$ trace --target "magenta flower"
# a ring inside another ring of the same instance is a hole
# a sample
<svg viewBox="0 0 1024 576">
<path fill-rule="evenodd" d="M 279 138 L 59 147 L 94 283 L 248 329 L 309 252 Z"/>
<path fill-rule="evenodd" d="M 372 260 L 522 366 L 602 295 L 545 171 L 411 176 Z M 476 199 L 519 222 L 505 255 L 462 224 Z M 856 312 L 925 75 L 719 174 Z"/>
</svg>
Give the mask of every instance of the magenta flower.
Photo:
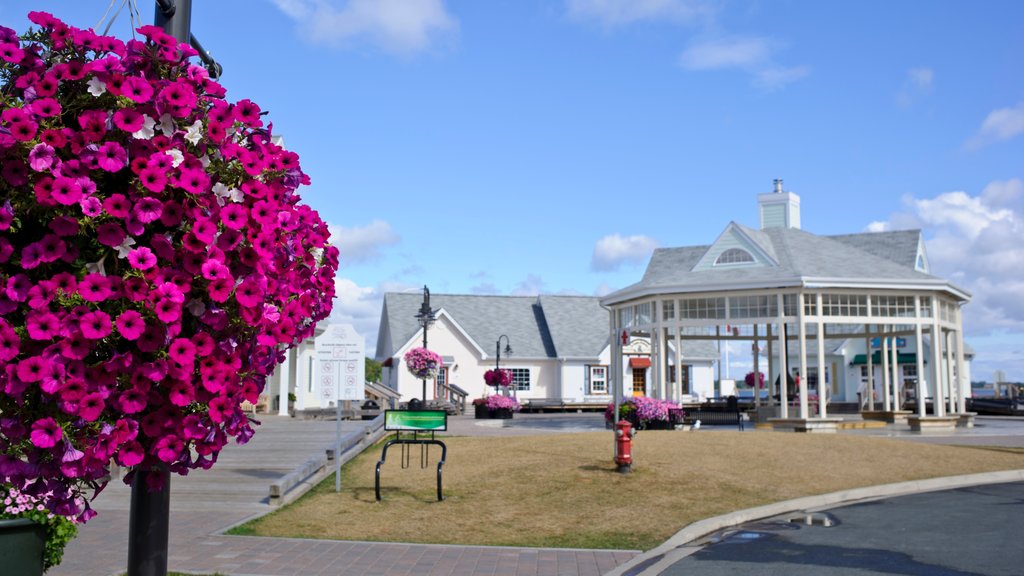
<svg viewBox="0 0 1024 576">
<path fill-rule="evenodd" d="M 98 226 L 96 230 L 97 241 L 104 246 L 115 247 L 123 243 L 127 235 L 122 227 L 117 224 L 111 222 L 107 222 Z"/>
<path fill-rule="evenodd" d="M 133 310 L 126 310 L 119 315 L 116 321 L 118 331 L 122 337 L 128 340 L 135 340 L 139 338 L 145 330 L 146 326 L 141 314 Z"/>
<path fill-rule="evenodd" d="M 172 360 L 181 365 L 191 365 L 195 360 L 195 356 L 196 348 L 190 339 L 184 338 L 176 338 L 171 344 L 168 350 L 168 354 Z"/>
<path fill-rule="evenodd" d="M 36 116 L 48 118 L 55 116 L 61 113 L 61 106 L 58 101 L 52 98 L 47 97 L 34 100 L 27 108 Z"/>
<path fill-rule="evenodd" d="M 116 172 L 124 168 L 127 162 L 127 153 L 123 147 L 116 142 L 106 142 L 101 146 L 97 152 L 97 162 L 100 168 L 109 172 Z"/>
<path fill-rule="evenodd" d="M 133 133 L 139 131 L 144 126 L 144 116 L 137 111 L 131 108 L 122 108 L 115 112 L 113 116 L 113 124 L 126 133 Z"/>
<path fill-rule="evenodd" d="M 153 89 L 149 82 L 143 78 L 132 76 L 125 79 L 120 89 L 122 95 L 137 103 L 144 103 L 149 101 L 153 95 Z"/>
<path fill-rule="evenodd" d="M 164 170 L 154 167 L 147 166 L 139 174 L 140 181 L 147 190 L 157 193 L 163 192 L 167 184 L 167 178 Z"/>
<path fill-rule="evenodd" d="M 155 198 L 143 198 L 134 206 L 133 211 L 134 216 L 142 223 L 150 223 L 159 219 L 163 210 L 163 203 Z"/>
<path fill-rule="evenodd" d="M 145 454 L 141 444 L 135 441 L 127 441 L 119 448 L 116 459 L 121 466 L 131 467 L 140 464 L 144 459 Z"/>
<path fill-rule="evenodd" d="M 57 444 L 63 437 L 63 432 L 61 428 L 53 418 L 47 417 L 37 420 L 32 424 L 31 439 L 32 444 L 39 448 L 51 448 Z"/>
<path fill-rule="evenodd" d="M 157 259 L 152 250 L 146 247 L 140 247 L 129 252 L 127 258 L 132 268 L 139 270 L 147 270 L 156 265 Z"/>
<path fill-rule="evenodd" d="M 97 340 L 107 337 L 112 331 L 112 323 L 109 316 L 105 312 L 99 311 L 94 311 L 83 314 L 79 320 L 79 325 L 82 335 L 89 340 Z"/>
<path fill-rule="evenodd" d="M 110 294 L 110 283 L 107 277 L 93 273 L 85 276 L 82 280 L 77 283 L 77 291 L 84 299 L 90 302 L 103 302 Z"/>
<path fill-rule="evenodd" d="M 53 165 L 55 158 L 55 151 L 53 147 L 45 143 L 39 143 L 29 152 L 29 166 L 35 171 L 40 172 L 47 170 Z"/>
<path fill-rule="evenodd" d="M 84 420 L 90 422 L 97 420 L 105 407 L 104 399 L 102 394 L 97 392 L 85 395 L 79 402 L 79 407 L 78 414 Z"/>
</svg>

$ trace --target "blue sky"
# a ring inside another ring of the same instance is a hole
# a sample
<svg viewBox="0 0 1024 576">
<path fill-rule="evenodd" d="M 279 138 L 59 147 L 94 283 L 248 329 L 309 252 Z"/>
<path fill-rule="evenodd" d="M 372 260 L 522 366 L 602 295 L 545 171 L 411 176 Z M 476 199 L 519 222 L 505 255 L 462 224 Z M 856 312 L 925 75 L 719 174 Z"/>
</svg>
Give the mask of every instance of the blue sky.
<svg viewBox="0 0 1024 576">
<path fill-rule="evenodd" d="M 192 31 L 224 66 L 229 100 L 251 99 L 263 107 L 314 182 L 302 195 L 332 225 L 343 257 L 335 319 L 353 323 L 374 345 L 383 292 L 429 287 L 435 292 L 510 294 L 565 293 L 599 295 L 638 281 L 653 247 L 709 244 L 731 220 L 757 226 L 756 194 L 770 191 L 773 177 L 801 196 L 803 228 L 822 235 L 908 227 L 924 229 L 934 271 L 975 294 L 965 311 L 969 343 L 978 351 L 973 377 L 990 380 L 995 368 L 1024 381 L 1024 50 L 1024 3 L 1013 1 L 962 2 L 924 1 L 876 2 L 625 0 L 223 0 L 193 3 Z M 109 0 L 5 0 L 0 6 L 0 23 L 21 31 L 29 9 L 47 10 L 79 27 L 96 26 Z M 125 10 L 110 29 L 121 38 L 131 34 Z M 138 0 L 144 22 L 153 21 L 153 2 Z"/>
</svg>

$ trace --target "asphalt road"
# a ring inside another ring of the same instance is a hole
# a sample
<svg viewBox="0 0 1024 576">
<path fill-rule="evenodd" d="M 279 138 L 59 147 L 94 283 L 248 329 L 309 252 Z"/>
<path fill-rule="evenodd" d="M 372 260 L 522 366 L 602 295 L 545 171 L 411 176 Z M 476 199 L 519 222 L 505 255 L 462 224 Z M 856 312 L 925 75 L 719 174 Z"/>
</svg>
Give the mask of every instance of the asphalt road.
<svg viewBox="0 0 1024 576">
<path fill-rule="evenodd" d="M 694 544 L 695 552 L 662 571 L 662 576 L 751 576 L 857 576 L 887 574 L 915 576 L 1018 576 L 1024 573 L 1024 547 L 1020 542 L 1024 521 L 1024 482 L 982 486 L 898 497 L 841 507 L 813 515 L 809 526 L 806 515 L 795 515 L 749 524 L 717 534 Z"/>
</svg>

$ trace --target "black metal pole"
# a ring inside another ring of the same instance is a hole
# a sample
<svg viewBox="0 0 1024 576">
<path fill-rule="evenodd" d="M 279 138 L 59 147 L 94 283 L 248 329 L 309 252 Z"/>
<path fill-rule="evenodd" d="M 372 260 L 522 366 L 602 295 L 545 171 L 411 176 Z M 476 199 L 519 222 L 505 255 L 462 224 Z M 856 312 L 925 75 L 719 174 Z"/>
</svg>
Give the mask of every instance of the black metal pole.
<svg viewBox="0 0 1024 576">
<path fill-rule="evenodd" d="M 132 486 L 130 514 L 128 557 L 128 576 L 166 576 L 167 572 L 169 525 L 168 521 L 170 494 L 170 471 L 164 466 L 154 470 L 139 469 L 136 473 Z M 147 484 L 148 476 L 162 476 L 163 488 L 158 491 L 151 490 Z"/>
<path fill-rule="evenodd" d="M 156 25 L 162 27 L 164 31 L 173 36 L 180 42 L 191 43 L 191 0 L 156 0 L 156 7 L 154 20 Z"/>
</svg>

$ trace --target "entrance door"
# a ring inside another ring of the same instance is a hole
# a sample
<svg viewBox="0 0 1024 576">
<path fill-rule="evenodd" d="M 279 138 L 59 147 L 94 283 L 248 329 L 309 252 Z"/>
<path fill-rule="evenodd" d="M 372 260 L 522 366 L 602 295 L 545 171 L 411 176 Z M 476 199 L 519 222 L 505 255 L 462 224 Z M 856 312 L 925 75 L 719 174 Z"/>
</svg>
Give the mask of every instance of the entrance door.
<svg viewBox="0 0 1024 576">
<path fill-rule="evenodd" d="M 644 396 L 646 387 L 646 368 L 632 368 L 633 380 L 633 396 Z"/>
</svg>

